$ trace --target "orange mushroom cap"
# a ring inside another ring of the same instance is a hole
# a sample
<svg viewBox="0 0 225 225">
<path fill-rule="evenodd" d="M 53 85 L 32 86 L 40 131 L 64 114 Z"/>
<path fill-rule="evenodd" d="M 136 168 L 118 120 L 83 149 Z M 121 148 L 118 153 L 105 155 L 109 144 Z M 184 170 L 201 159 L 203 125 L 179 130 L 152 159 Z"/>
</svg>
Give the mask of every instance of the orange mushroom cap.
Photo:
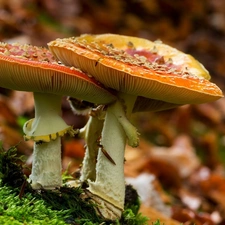
<svg viewBox="0 0 225 225">
<path fill-rule="evenodd" d="M 67 95 L 83 99 L 90 102 L 98 104 L 105 104 L 115 100 L 115 96 L 104 88 L 98 81 L 79 70 L 72 67 L 68 67 L 58 63 L 52 54 L 48 49 L 29 45 L 14 44 L 0 43 L 0 86 L 9 89 L 24 91 L 47 93 L 62 95 Z"/>
<path fill-rule="evenodd" d="M 181 52 L 160 42 L 152 42 L 145 39 L 119 35 L 109 34 L 101 35 L 83 35 L 79 37 L 73 38 L 58 39 L 49 43 L 49 48 L 57 58 L 65 64 L 71 66 L 75 66 L 91 74 L 99 81 L 107 87 L 112 88 L 118 91 L 139 96 L 138 98 L 146 102 L 150 101 L 157 111 L 160 107 L 169 108 L 184 104 L 195 104 L 208 102 L 217 100 L 223 96 L 222 91 L 214 84 L 207 80 L 210 76 L 205 68 L 191 56 Z M 145 108 L 143 104 L 136 102 L 140 107 L 135 111 L 139 111 Z M 161 107 L 157 106 L 158 102 Z M 166 105 L 162 104 L 166 101 Z"/>
</svg>

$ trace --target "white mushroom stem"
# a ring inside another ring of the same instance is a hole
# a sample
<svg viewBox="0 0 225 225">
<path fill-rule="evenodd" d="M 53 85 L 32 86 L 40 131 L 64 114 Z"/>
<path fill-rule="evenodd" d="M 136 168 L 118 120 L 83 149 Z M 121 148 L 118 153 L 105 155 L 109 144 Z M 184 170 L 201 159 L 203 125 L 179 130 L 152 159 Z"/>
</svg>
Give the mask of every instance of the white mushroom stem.
<svg viewBox="0 0 225 225">
<path fill-rule="evenodd" d="M 120 217 L 122 212 L 124 208 L 125 190 L 124 169 L 124 153 L 127 137 L 128 139 L 128 143 L 134 147 L 138 145 L 138 134 L 136 129 L 127 119 L 126 114 L 128 118 L 132 111 L 136 98 L 137 97 L 125 94 L 120 94 L 120 102 L 119 100 L 108 107 L 102 133 L 101 144 L 104 149 L 111 157 L 114 160 L 115 164 L 114 164 L 107 159 L 102 151 L 99 151 L 97 160 L 96 173 L 96 181 L 89 181 L 89 189 L 91 193 L 103 200 L 99 202 L 103 206 L 98 208 L 102 215 L 103 216 L 108 219 L 116 219 Z M 108 202 L 111 206 L 107 208 Z M 111 210 L 114 212 L 109 212 Z M 105 201 L 107 205 L 104 203 Z"/>
<path fill-rule="evenodd" d="M 80 181 L 83 182 L 88 180 L 95 181 L 96 177 L 96 166 L 97 158 L 99 147 L 101 134 L 103 126 L 104 118 L 104 113 L 101 108 L 96 108 L 98 109 L 94 109 L 91 111 L 89 119 L 85 127 L 80 130 L 80 136 L 84 138 L 86 142 L 86 146 L 85 155 L 82 164 L 81 174 Z"/>
<path fill-rule="evenodd" d="M 61 186 L 62 182 L 61 173 L 61 139 L 60 137 L 69 132 L 72 136 L 74 133 L 73 129 L 65 123 L 61 117 L 61 96 L 54 95 L 52 94 L 34 93 L 35 107 L 35 118 L 30 120 L 24 124 L 25 140 L 31 139 L 35 141 L 34 148 L 32 170 L 30 177 L 32 183 L 32 187 L 35 189 L 43 188 L 48 189 L 52 189 Z"/>
<path fill-rule="evenodd" d="M 57 139 L 46 143 L 37 144 L 35 141 L 34 145 L 33 156 L 32 171 L 31 175 L 29 177 L 32 183 L 31 184 L 33 189 L 38 189 L 42 188 L 49 189 L 53 189 L 62 185 L 61 170 L 62 172 L 61 159 L 61 139 L 59 136 Z"/>
</svg>

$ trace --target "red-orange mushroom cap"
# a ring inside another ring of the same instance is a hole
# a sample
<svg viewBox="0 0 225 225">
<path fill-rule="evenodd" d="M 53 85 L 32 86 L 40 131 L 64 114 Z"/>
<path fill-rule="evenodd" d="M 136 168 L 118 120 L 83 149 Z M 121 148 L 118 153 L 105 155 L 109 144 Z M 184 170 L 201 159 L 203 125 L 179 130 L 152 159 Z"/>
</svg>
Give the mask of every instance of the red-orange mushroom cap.
<svg viewBox="0 0 225 225">
<path fill-rule="evenodd" d="M 208 81 L 210 77 L 206 69 L 197 61 L 191 56 L 183 53 L 171 47 L 160 42 L 152 42 L 148 40 L 140 38 L 110 34 L 105 34 L 101 35 L 83 35 L 79 37 L 72 38 L 58 39 L 49 43 L 48 46 L 55 56 L 66 65 L 75 66 L 85 71 L 87 71 L 107 87 L 113 88 L 118 91 L 165 102 L 179 105 L 186 104 L 195 104 L 208 102 L 217 100 L 223 96 L 222 91 L 214 84 Z"/>
<path fill-rule="evenodd" d="M 73 67 L 68 67 L 58 63 L 52 54 L 48 49 L 29 45 L 0 43 L 0 86 L 9 89 L 22 91 L 46 93 L 59 95 L 70 96 L 98 104 L 106 104 L 115 100 L 115 96 L 104 88 L 102 84 L 87 75 L 83 72 Z"/>
</svg>

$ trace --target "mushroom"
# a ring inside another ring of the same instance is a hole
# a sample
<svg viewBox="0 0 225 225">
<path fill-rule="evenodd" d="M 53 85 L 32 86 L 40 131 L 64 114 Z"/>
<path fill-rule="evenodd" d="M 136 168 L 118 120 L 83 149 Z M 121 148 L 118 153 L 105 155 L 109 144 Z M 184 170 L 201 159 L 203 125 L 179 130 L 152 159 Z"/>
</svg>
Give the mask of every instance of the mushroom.
<svg viewBox="0 0 225 225">
<path fill-rule="evenodd" d="M 76 132 L 72 126 L 68 126 L 61 117 L 61 100 L 63 95 L 79 98 L 98 104 L 106 104 L 115 100 L 115 96 L 104 88 L 101 84 L 88 75 L 73 67 L 68 67 L 58 63 L 52 54 L 48 49 L 29 45 L 14 44 L 0 43 L 0 86 L 9 89 L 21 91 L 33 92 L 35 103 L 35 118 L 30 120 L 25 123 L 23 128 L 25 135 L 25 140 L 33 139 L 34 145 L 32 171 L 30 178 L 33 188 L 37 189 L 41 188 L 50 189 L 61 186 L 61 137 L 68 133 L 73 136 Z"/>
<path fill-rule="evenodd" d="M 210 77 L 209 74 L 203 66 L 191 56 L 183 53 L 158 41 L 154 42 L 140 38 L 110 34 L 105 34 L 101 35 L 83 35 L 79 37 L 72 38 L 58 39 L 49 43 L 49 48 L 58 59 L 68 66 L 75 66 L 89 73 L 105 86 L 117 91 L 117 96 L 119 100 L 109 105 L 108 104 L 101 139 L 101 145 L 113 159 L 115 164 L 106 159 L 102 151 L 99 151 L 97 161 L 95 181 L 89 181 L 89 190 L 93 195 L 93 199 L 101 205 L 99 209 L 104 217 L 111 219 L 120 218 L 124 205 L 125 184 L 123 168 L 124 160 L 124 152 L 127 138 L 129 146 L 136 147 L 138 144 L 138 133 L 136 129 L 129 121 L 131 113 L 143 110 L 161 110 L 174 107 L 185 104 L 197 104 L 214 101 L 222 97 L 223 95 L 220 89 L 214 84 L 208 81 Z"/>
<path fill-rule="evenodd" d="M 84 127 L 80 129 L 79 133 L 79 137 L 84 139 L 86 143 L 85 148 L 85 154 L 84 158 L 82 162 L 80 181 L 81 183 L 85 182 L 89 180 L 94 181 L 96 178 L 96 166 L 98 151 L 100 146 L 99 142 L 101 135 L 102 130 L 105 116 L 104 106 L 100 105 L 96 107 L 95 105 L 85 101 L 70 97 L 68 97 L 68 100 L 70 105 L 73 112 L 78 115 L 85 115 L 89 114 L 89 118 L 88 121 Z M 73 181 L 75 182 L 70 182 L 70 186 L 75 186 L 77 185 L 77 181 Z M 105 152 L 106 156 L 107 157 L 111 160 L 110 156 L 106 153 Z"/>
</svg>

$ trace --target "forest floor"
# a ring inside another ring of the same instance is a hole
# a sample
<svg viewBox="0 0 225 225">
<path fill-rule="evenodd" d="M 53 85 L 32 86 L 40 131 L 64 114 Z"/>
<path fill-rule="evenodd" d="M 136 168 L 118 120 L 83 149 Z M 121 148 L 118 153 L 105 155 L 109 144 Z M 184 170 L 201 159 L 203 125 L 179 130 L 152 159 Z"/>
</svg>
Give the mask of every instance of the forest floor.
<svg viewBox="0 0 225 225">
<path fill-rule="evenodd" d="M 149 112 L 133 114 L 132 121 L 138 129 L 141 134 L 139 147 L 134 149 L 127 146 L 126 153 L 125 174 L 127 183 L 132 183 L 141 197 L 141 212 L 150 218 L 149 224 L 158 219 L 165 224 L 196 224 L 225 225 L 225 102 L 224 97 L 216 102 L 198 105 L 186 105 L 178 108 L 157 113 Z M 211 74 L 212 81 L 225 91 L 225 2 L 221 0 L 196 0 L 173 1 L 166 0 L 152 1 L 145 0 L 139 1 L 106 0 L 102 1 L 75 0 L 77 1 L 37 0 L 28 1 L 2 0 L 0 4 L 0 40 L 4 42 L 14 42 L 27 43 L 39 46 L 46 46 L 48 42 L 57 38 L 77 36 L 84 33 L 114 33 L 141 37 L 153 40 L 159 39 L 168 44 L 192 55 L 202 63 Z M 9 149 L 12 145 L 17 145 L 18 153 L 26 157 L 27 169 L 23 171 L 29 176 L 32 159 L 32 149 L 33 143 L 23 141 L 22 124 L 28 119 L 34 117 L 34 106 L 32 93 L 13 91 L 0 88 L 0 138 L 5 149 Z M 84 154 L 84 141 L 77 138 L 64 137 L 63 142 L 63 150 L 62 159 L 64 172 L 67 168 L 72 175 L 79 170 Z M 82 116 L 74 116 L 65 97 L 63 103 L 63 117 L 67 123 L 77 128 L 83 127 L 89 118 Z"/>
</svg>

